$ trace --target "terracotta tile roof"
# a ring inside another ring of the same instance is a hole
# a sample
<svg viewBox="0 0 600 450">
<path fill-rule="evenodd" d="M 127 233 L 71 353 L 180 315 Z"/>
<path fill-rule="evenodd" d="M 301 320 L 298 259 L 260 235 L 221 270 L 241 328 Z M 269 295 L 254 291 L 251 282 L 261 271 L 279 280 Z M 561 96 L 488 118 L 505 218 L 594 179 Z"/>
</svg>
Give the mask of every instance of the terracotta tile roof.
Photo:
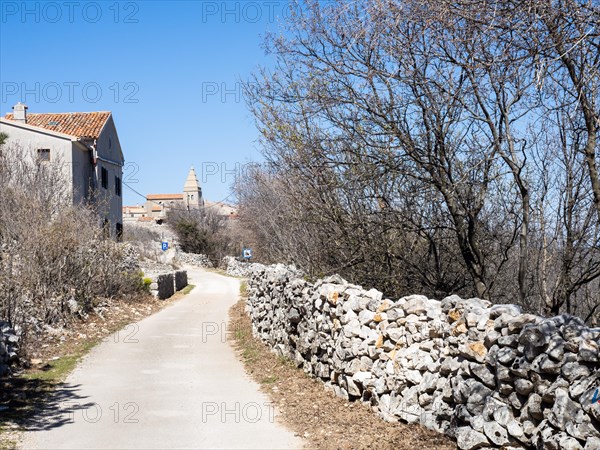
<svg viewBox="0 0 600 450">
<path fill-rule="evenodd" d="M 183 200 L 183 194 L 148 194 L 146 198 L 149 200 Z"/>
<path fill-rule="evenodd" d="M 159 206 L 156 206 L 152 208 L 152 212 L 160 212 L 164 209 L 163 208 Z"/>
<path fill-rule="evenodd" d="M 145 212 L 145 208 L 141 206 L 124 206 L 122 209 L 124 213 L 143 213 Z"/>
<path fill-rule="evenodd" d="M 112 113 L 108 112 L 79 112 L 77 113 L 35 113 L 27 114 L 27 124 L 53 131 L 81 138 L 98 138 L 102 129 Z M 14 114 L 8 113 L 4 118 L 8 120 L 13 120 Z"/>
</svg>

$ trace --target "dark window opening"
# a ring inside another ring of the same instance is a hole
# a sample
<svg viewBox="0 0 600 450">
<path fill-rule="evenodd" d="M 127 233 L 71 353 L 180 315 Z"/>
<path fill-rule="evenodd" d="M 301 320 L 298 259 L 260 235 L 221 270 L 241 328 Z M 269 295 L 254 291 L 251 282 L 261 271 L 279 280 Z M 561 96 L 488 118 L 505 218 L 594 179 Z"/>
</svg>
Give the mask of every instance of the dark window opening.
<svg viewBox="0 0 600 450">
<path fill-rule="evenodd" d="M 108 172 L 106 168 L 102 168 L 101 171 L 101 184 L 104 189 L 108 189 Z"/>
<path fill-rule="evenodd" d="M 123 237 L 123 224 L 121 223 L 116 223 L 116 233 L 117 241 L 121 242 Z"/>
<path fill-rule="evenodd" d="M 50 161 L 50 149 L 37 149 L 37 155 L 38 161 L 46 162 Z"/>
<path fill-rule="evenodd" d="M 115 176 L 115 193 L 117 196 L 121 196 L 122 194 L 122 181 L 119 177 Z"/>
</svg>

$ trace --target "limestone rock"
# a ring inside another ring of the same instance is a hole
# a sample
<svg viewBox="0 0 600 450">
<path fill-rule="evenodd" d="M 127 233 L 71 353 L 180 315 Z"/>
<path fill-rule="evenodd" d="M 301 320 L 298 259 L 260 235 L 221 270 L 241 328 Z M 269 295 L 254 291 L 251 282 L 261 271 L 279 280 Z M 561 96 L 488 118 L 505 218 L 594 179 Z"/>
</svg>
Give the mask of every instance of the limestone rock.
<svg viewBox="0 0 600 450">
<path fill-rule="evenodd" d="M 484 426 L 484 432 L 487 437 L 491 442 L 497 446 L 502 446 L 508 444 L 509 442 L 507 430 L 498 424 L 494 422 L 485 422 Z"/>
<path fill-rule="evenodd" d="M 496 382 L 494 374 L 489 366 L 484 365 L 486 364 L 471 363 L 470 365 L 471 373 L 476 377 L 484 384 L 488 387 L 493 388 L 496 386 Z"/>
<path fill-rule="evenodd" d="M 555 394 L 555 400 L 549 420 L 550 423 L 560 430 L 565 430 L 568 423 L 572 422 L 575 416 L 579 410 L 579 406 L 577 405 L 570 399 L 568 390 L 564 388 L 557 388 Z"/>
<path fill-rule="evenodd" d="M 413 384 L 418 384 L 421 382 L 422 378 L 420 371 L 416 370 L 408 370 L 405 373 L 406 380 Z"/>
<path fill-rule="evenodd" d="M 407 315 L 412 314 L 418 315 L 423 314 L 427 312 L 427 298 L 423 296 L 417 295 L 412 295 L 403 299 L 407 302 L 404 305 L 404 309 Z"/>
<path fill-rule="evenodd" d="M 484 362 L 485 358 L 487 354 L 487 349 L 483 343 L 483 341 L 479 341 L 466 344 L 459 347 L 459 354 L 464 357 L 468 359 L 476 361 L 480 363 Z"/>
<path fill-rule="evenodd" d="M 515 317 L 521 314 L 521 309 L 518 305 L 508 304 L 504 304 L 500 305 L 493 305 L 490 309 L 490 318 L 495 319 L 503 314 L 510 316 Z"/>
<path fill-rule="evenodd" d="M 493 392 L 481 383 L 476 382 L 472 384 L 467 401 L 467 409 L 473 414 L 480 414 L 483 410 L 487 397 Z"/>
<path fill-rule="evenodd" d="M 570 382 L 583 378 L 588 378 L 591 374 L 590 369 L 586 366 L 574 362 L 570 362 L 563 365 L 561 369 L 562 376 Z"/>
<path fill-rule="evenodd" d="M 518 394 L 527 396 L 528 395 L 533 391 L 534 387 L 532 382 L 528 380 L 520 378 L 519 378 L 515 380 L 515 389 Z"/>
<path fill-rule="evenodd" d="M 593 450 L 600 449 L 600 438 L 592 437 L 591 437 L 586 440 L 586 444 L 585 445 L 584 450 Z"/>
<path fill-rule="evenodd" d="M 464 450 L 472 450 L 482 448 L 486 448 L 490 446 L 490 443 L 484 434 L 480 432 L 475 431 L 469 427 L 461 427 L 456 429 L 457 444 L 459 449 Z"/>
</svg>

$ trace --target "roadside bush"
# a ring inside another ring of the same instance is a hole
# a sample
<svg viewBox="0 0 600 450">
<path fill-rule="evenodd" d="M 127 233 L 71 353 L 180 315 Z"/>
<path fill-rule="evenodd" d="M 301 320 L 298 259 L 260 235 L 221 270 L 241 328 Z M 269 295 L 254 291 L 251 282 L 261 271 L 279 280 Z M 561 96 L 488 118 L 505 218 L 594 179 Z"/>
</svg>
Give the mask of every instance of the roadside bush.
<svg viewBox="0 0 600 450">
<path fill-rule="evenodd" d="M 143 284 L 144 288 L 146 291 L 150 292 L 150 287 L 152 283 L 152 279 L 147 277 L 143 278 Z"/>
<path fill-rule="evenodd" d="M 72 205 L 70 194 L 65 188 L 61 163 L 33 163 L 20 155 L 28 154 L 19 148 L 8 148 L 4 145 L 0 154 L 0 319 L 21 330 L 23 342 L 27 343 L 29 337 L 41 330 L 43 325 L 66 326 L 75 318 L 81 317 L 94 308 L 100 298 L 123 298 L 144 293 L 144 283 L 128 244 L 120 244 L 106 237 L 96 208 L 89 205 Z"/>
<path fill-rule="evenodd" d="M 209 208 L 204 208 L 187 211 L 173 210 L 168 211 L 167 222 L 177 237 L 178 242 L 184 252 L 189 253 L 207 255 L 214 266 L 218 265 L 223 256 L 237 253 L 236 242 L 234 228 L 227 219 L 219 215 Z"/>
</svg>

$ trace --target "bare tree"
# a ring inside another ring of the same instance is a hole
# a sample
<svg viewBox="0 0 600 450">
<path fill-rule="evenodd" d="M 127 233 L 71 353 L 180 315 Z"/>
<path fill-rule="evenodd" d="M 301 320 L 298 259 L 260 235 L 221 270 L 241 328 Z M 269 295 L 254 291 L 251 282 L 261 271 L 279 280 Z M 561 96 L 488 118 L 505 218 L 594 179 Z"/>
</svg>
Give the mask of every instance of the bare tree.
<svg viewBox="0 0 600 450">
<path fill-rule="evenodd" d="M 286 33 L 268 38 L 267 47 L 276 57 L 274 70 L 263 70 L 247 85 L 247 99 L 262 132 L 266 168 L 240 189 L 241 214 L 254 225 L 273 258 L 285 256 L 316 272 L 337 270 L 395 293 L 430 289 L 438 294 L 466 291 L 485 298 L 517 300 L 524 305 L 537 305 L 550 313 L 575 311 L 584 295 L 591 299 L 597 277 L 597 228 L 589 214 L 596 201 L 594 168 L 597 145 L 588 115 L 597 122 L 597 87 L 598 59 L 596 31 L 589 31 L 590 17 L 597 17 L 598 8 L 591 3 L 573 2 L 571 6 L 529 1 L 518 7 L 512 2 L 395 0 L 378 0 L 336 4 L 304 3 L 288 21 Z M 578 75 L 572 79 L 559 42 L 575 45 L 584 40 L 585 44 L 566 57 L 578 61 Z M 270 206 L 276 213 L 267 218 L 262 217 Z M 569 7 L 577 11 L 573 18 L 566 18 Z M 590 82 L 582 86 L 583 72 Z M 590 185 L 592 197 L 584 195 Z"/>
</svg>

